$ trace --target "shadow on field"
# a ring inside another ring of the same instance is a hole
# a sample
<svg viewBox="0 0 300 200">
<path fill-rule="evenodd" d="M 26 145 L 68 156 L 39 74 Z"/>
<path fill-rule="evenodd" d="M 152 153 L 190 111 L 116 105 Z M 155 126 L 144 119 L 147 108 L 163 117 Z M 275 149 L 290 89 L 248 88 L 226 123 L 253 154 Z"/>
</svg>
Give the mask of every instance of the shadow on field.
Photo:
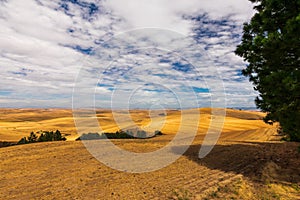
<svg viewBox="0 0 300 200">
<path fill-rule="evenodd" d="M 300 154 L 297 150 L 299 143 L 254 143 L 247 143 L 216 145 L 212 151 L 203 159 L 198 159 L 198 153 L 201 145 L 193 145 L 185 152 L 184 156 L 197 163 L 212 169 L 217 169 L 226 172 L 232 172 L 243 175 L 249 178 L 253 181 L 272 183 L 277 183 L 288 184 L 293 183 L 300 184 Z M 175 148 L 173 152 L 177 152 Z"/>
</svg>

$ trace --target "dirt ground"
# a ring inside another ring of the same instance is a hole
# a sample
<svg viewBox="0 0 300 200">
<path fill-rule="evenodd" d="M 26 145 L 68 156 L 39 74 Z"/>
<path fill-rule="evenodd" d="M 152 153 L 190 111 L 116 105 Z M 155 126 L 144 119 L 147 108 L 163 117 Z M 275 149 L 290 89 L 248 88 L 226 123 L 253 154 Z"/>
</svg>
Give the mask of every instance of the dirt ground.
<svg viewBox="0 0 300 200">
<path fill-rule="evenodd" d="M 188 149 L 180 158 L 170 165 L 157 171 L 144 173 L 128 173 L 115 170 L 108 167 L 94 158 L 80 141 L 38 143 L 0 148 L 0 199 L 300 199 L 300 155 L 297 151 L 299 143 L 279 142 L 275 127 L 267 125 L 262 122 L 263 113 L 228 110 L 223 132 L 217 144 L 209 155 L 202 159 L 198 159 L 198 153 L 207 129 L 210 113 L 210 109 L 200 109 L 201 115 L 200 127 L 192 145 Z M 16 141 L 21 136 L 28 136 L 28 131 L 58 129 L 69 135 L 70 140 L 76 136 L 71 110 L 25 110 L 2 109 L 0 117 L 0 141 Z M 174 136 L 171 131 L 176 129 L 179 115 L 177 111 L 169 111 L 166 116 L 168 120 L 163 127 L 165 135 L 150 139 L 120 140 L 112 141 L 121 148 L 134 152 L 147 152 L 156 150 L 166 145 Z M 150 120 L 146 111 L 134 111 L 135 121 L 142 125 Z M 117 129 L 111 123 L 109 111 L 99 111 L 99 121 L 105 118 L 107 130 Z"/>
</svg>

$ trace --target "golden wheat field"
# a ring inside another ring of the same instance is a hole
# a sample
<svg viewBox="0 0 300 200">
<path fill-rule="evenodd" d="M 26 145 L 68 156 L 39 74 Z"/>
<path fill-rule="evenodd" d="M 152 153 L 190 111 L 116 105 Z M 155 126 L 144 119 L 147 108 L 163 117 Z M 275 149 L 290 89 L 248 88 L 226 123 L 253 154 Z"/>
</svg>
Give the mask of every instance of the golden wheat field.
<svg viewBox="0 0 300 200">
<path fill-rule="evenodd" d="M 184 126 L 184 131 L 190 131 L 196 119 L 199 124 L 194 142 L 181 157 L 170 165 L 156 171 L 144 173 L 130 173 L 118 171 L 108 167 L 94 158 L 80 141 L 74 141 L 78 136 L 75 128 L 72 110 L 64 109 L 0 109 L 0 141 L 16 142 L 23 137 L 28 136 L 31 131 L 48 130 L 60 130 L 68 140 L 64 142 L 50 142 L 21 145 L 0 148 L 0 199 L 250 199 L 300 199 L 300 154 L 296 152 L 299 144 L 293 143 L 281 142 L 276 130 L 276 126 L 267 125 L 262 120 L 264 114 L 260 112 L 227 109 L 223 130 L 217 144 L 209 155 L 202 159 L 198 159 L 198 153 L 213 116 L 211 108 L 185 110 L 184 114 L 187 121 L 181 125 L 182 112 L 178 110 L 167 110 L 164 115 L 150 113 L 144 110 L 130 110 L 131 117 L 135 124 L 141 127 L 146 127 L 150 124 L 158 124 L 163 120 L 164 122 L 161 129 L 164 135 L 149 139 L 136 139 L 112 140 L 116 145 L 128 151 L 137 152 L 150 152 L 161 148 L 173 139 L 180 126 Z M 103 131 L 115 131 L 120 128 L 114 120 L 112 111 L 106 110 L 97 110 L 97 119 Z M 130 126 L 130 123 L 123 120 L 121 126 L 123 127 Z M 196 118 L 195 113 L 200 113 L 200 119 Z"/>
</svg>

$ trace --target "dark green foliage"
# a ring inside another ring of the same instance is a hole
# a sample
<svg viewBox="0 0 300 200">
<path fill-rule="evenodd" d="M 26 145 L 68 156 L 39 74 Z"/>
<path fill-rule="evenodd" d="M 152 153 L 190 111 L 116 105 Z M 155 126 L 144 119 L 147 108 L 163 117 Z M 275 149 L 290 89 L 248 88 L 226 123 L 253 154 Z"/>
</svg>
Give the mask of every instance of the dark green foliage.
<svg viewBox="0 0 300 200">
<path fill-rule="evenodd" d="M 27 144 L 28 142 L 27 138 L 25 137 L 24 137 L 20 140 L 19 140 L 17 144 L 19 145 L 20 144 Z"/>
<path fill-rule="evenodd" d="M 29 137 L 27 138 L 28 142 L 28 143 L 32 143 L 37 142 L 37 138 L 38 138 L 34 132 L 31 132 Z"/>
<path fill-rule="evenodd" d="M 39 139 L 38 137 L 38 142 L 54 141 L 65 141 L 66 139 L 66 138 L 62 136 L 59 130 L 58 130 L 54 132 L 52 131 L 48 132 L 50 131 L 44 131 L 41 133 Z"/>
<path fill-rule="evenodd" d="M 81 140 L 89 140 L 106 139 L 104 138 L 113 139 L 131 139 L 135 138 L 131 135 L 121 130 L 119 131 L 114 132 L 116 133 L 101 133 L 103 134 L 95 133 L 89 133 L 81 135 L 80 137 L 76 139 L 76 141 Z"/>
<path fill-rule="evenodd" d="M 117 133 L 103 133 L 103 135 L 107 137 L 105 138 L 112 139 L 132 139 L 135 137 L 131 134 L 133 133 L 127 132 L 120 130 L 120 131 L 115 132 Z M 106 137 L 102 137 L 104 138 Z"/>
<path fill-rule="evenodd" d="M 37 142 L 38 139 L 36 138 L 38 138 L 34 132 L 31 132 L 29 136 L 27 137 L 28 138 L 24 137 L 20 140 L 19 140 L 17 144 L 25 144 Z"/>
<path fill-rule="evenodd" d="M 159 135 L 163 135 L 163 133 L 162 132 L 157 130 L 156 132 L 155 130 L 155 136 Z"/>
<path fill-rule="evenodd" d="M 77 138 L 76 141 L 83 140 L 92 140 L 101 139 L 103 138 L 100 134 L 96 133 L 86 133 L 88 134 L 84 134 Z"/>
<path fill-rule="evenodd" d="M 53 134 L 53 138 L 54 140 L 52 141 L 65 141 L 66 139 L 66 138 L 62 136 L 59 130 L 55 130 L 57 131 Z"/>
<path fill-rule="evenodd" d="M 257 11 L 249 23 L 244 24 L 244 29 L 242 42 L 237 48 L 235 52 L 239 56 L 243 57 L 245 61 L 249 63 L 246 69 L 243 70 L 243 75 L 248 76 L 250 80 L 254 85 L 256 90 L 260 93 L 256 100 L 257 107 L 268 113 L 264 120 L 265 122 L 271 124 L 275 122 L 279 122 L 283 132 L 287 135 L 290 141 L 300 141 L 300 86 L 299 82 L 300 76 L 300 12 L 300 0 L 294 0 L 287 1 L 279 0 L 249 0 L 257 5 L 254 7 Z"/>
<path fill-rule="evenodd" d="M 29 137 L 25 138 L 27 137 L 22 138 L 17 144 L 25 144 L 39 142 L 56 141 L 65 141 L 66 139 L 66 138 L 62 136 L 59 130 L 58 130 L 54 132 L 52 131 L 45 131 L 37 132 L 41 134 L 40 135 L 39 137 L 33 132 L 31 132 Z"/>
<path fill-rule="evenodd" d="M 17 144 L 18 143 L 12 142 L 0 141 L 0 148 L 5 147 L 13 146 Z"/>
<path fill-rule="evenodd" d="M 106 139 L 104 138 L 111 139 L 129 139 L 142 138 L 146 138 L 147 134 L 145 131 L 141 130 L 137 131 L 137 133 L 135 136 L 132 131 L 126 131 L 120 130 L 113 133 L 101 133 L 103 134 L 95 133 L 90 133 L 84 134 L 77 138 L 76 141 L 83 140 L 89 140 Z M 161 131 L 155 131 L 155 135 L 151 137 L 154 137 L 159 135 L 163 135 Z"/>
</svg>

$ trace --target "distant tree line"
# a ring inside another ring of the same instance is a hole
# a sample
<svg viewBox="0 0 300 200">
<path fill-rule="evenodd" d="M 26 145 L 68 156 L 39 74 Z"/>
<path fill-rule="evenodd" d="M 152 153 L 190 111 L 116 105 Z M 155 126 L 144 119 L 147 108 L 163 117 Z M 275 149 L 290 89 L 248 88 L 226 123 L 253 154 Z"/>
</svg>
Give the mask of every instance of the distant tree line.
<svg viewBox="0 0 300 200">
<path fill-rule="evenodd" d="M 4 141 L 0 141 L 0 148 L 5 147 L 7 147 L 12 146 L 18 144 L 15 142 L 10 142 Z"/>
<path fill-rule="evenodd" d="M 65 141 L 66 139 L 66 138 L 62 136 L 61 132 L 58 130 L 54 131 L 56 132 L 52 131 L 45 131 L 37 132 L 37 134 L 33 132 L 32 131 L 28 137 L 24 137 L 16 144 L 25 144 L 39 142 L 56 141 Z M 37 135 L 38 133 L 39 135 L 39 136 Z"/>
<path fill-rule="evenodd" d="M 89 140 L 106 139 L 130 139 L 141 138 L 143 139 L 148 138 L 155 137 L 159 135 L 163 135 L 164 134 L 160 131 L 155 131 L 153 135 L 149 137 L 148 135 L 147 137 L 147 132 L 142 130 L 138 130 L 135 132 L 129 130 L 125 131 L 121 130 L 119 130 L 114 133 L 101 133 L 103 134 L 95 133 L 87 133 L 82 135 L 76 139 L 76 141 L 81 140 Z"/>
</svg>

